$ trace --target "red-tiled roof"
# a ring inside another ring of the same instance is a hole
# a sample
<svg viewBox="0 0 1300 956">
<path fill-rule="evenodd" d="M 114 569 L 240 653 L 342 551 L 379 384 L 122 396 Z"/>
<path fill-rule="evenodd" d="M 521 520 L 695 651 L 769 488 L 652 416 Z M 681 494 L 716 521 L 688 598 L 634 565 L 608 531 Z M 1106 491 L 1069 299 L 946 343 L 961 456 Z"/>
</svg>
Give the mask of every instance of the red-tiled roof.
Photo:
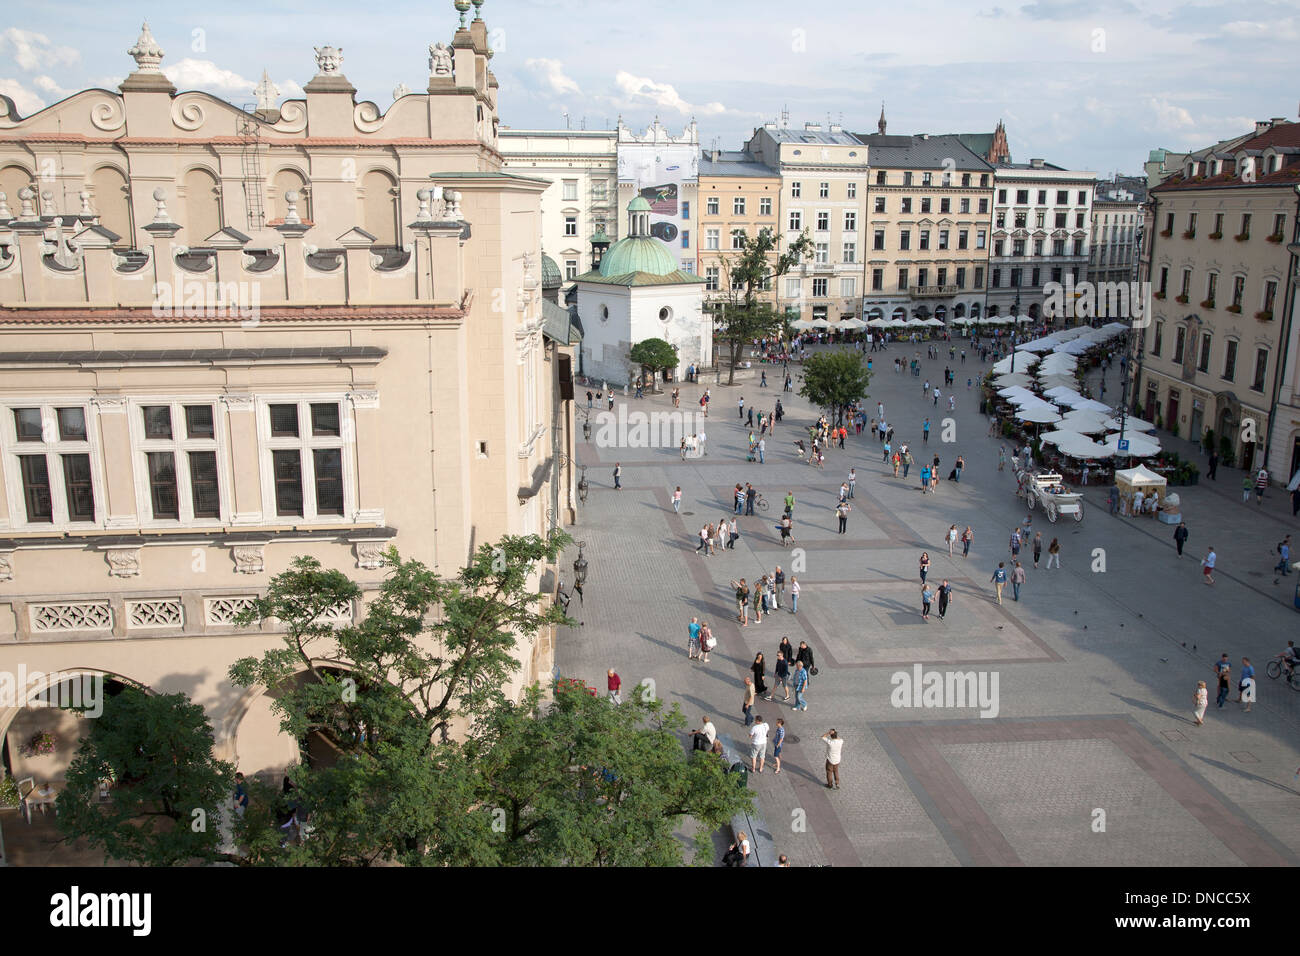
<svg viewBox="0 0 1300 956">
<path fill-rule="evenodd" d="M 1247 150 L 1256 154 L 1256 176 L 1253 182 L 1243 181 L 1232 161 L 1225 161 L 1222 172 L 1216 176 L 1208 176 L 1202 173 L 1189 179 L 1181 171 L 1152 189 L 1153 194 L 1181 190 L 1221 188 L 1247 188 L 1289 186 L 1300 183 L 1300 156 L 1283 154 L 1281 168 L 1275 172 L 1262 174 L 1263 162 L 1258 153 L 1270 147 L 1300 147 L 1300 123 L 1287 123 L 1278 125 L 1242 142 L 1232 152 L 1233 156 Z M 1208 166 L 1202 160 L 1198 165 L 1204 171 Z"/>
</svg>

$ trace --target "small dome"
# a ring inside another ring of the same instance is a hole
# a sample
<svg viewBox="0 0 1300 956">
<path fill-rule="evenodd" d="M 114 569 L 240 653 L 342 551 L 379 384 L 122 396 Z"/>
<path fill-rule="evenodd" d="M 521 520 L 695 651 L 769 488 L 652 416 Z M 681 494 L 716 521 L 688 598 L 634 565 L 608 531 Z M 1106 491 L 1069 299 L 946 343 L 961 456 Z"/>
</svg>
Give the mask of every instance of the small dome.
<svg viewBox="0 0 1300 956">
<path fill-rule="evenodd" d="M 559 288 L 563 282 L 563 276 L 556 262 L 544 252 L 541 257 L 541 270 L 542 274 L 541 281 L 543 289 Z"/>
<path fill-rule="evenodd" d="M 666 276 L 678 270 L 679 266 L 666 244 L 654 237 L 628 237 L 615 242 L 602 257 L 599 270 L 602 276 L 617 276 L 638 272 L 661 276 Z"/>
<path fill-rule="evenodd" d="M 628 204 L 627 211 L 632 212 L 649 212 L 652 208 L 647 200 L 641 196 L 637 196 Z"/>
</svg>

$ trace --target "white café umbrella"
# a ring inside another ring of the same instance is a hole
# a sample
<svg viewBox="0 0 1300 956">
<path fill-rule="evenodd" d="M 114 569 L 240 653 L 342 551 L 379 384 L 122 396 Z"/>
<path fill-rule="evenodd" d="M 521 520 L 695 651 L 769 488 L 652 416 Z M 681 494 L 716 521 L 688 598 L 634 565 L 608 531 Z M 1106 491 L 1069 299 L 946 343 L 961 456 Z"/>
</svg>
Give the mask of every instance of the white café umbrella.
<svg viewBox="0 0 1300 956">
<path fill-rule="evenodd" d="M 1154 424 L 1138 418 L 1130 416 L 1126 419 L 1124 427 L 1126 434 L 1130 432 L 1137 433 L 1155 432 L 1156 428 Z M 1117 430 L 1122 426 L 1118 417 L 1112 417 L 1107 420 L 1107 426 L 1112 429 Z"/>
<path fill-rule="evenodd" d="M 1109 415 L 1113 414 L 1113 409 L 1109 406 L 1102 402 L 1092 399 L 1086 398 L 1072 404 L 1072 408 L 1077 411 L 1094 411 L 1105 415 Z"/>
<path fill-rule="evenodd" d="M 1054 424 L 1061 421 L 1062 416 L 1049 405 L 1030 405 L 1017 410 L 1015 417 L 1022 421 L 1040 424 Z"/>
<path fill-rule="evenodd" d="M 935 317 L 930 317 L 923 321 L 924 325 L 932 327 L 942 327 L 946 324 L 941 320 Z"/>
<path fill-rule="evenodd" d="M 1073 431 L 1062 431 L 1058 430 L 1041 436 L 1044 442 L 1051 441 L 1061 453 L 1074 458 L 1104 458 L 1112 456 L 1113 452 L 1104 446 L 1083 435 Z"/>
<path fill-rule="evenodd" d="M 811 320 L 799 319 L 790 324 L 795 330 L 806 331 L 815 327 L 815 324 Z"/>
<path fill-rule="evenodd" d="M 992 368 L 995 373 L 1013 372 L 1018 373 L 1027 372 L 1039 362 L 1039 356 L 1025 353 L 1018 353 L 1006 357 L 994 363 Z"/>
<path fill-rule="evenodd" d="M 1128 452 L 1119 452 L 1118 447 L 1119 433 L 1117 432 L 1107 435 L 1103 444 L 1114 453 L 1121 455 L 1127 454 L 1134 457 L 1143 458 L 1154 456 L 1160 452 L 1161 448 L 1159 440 L 1152 436 L 1139 433 L 1126 431 L 1125 438 L 1129 443 Z"/>
<path fill-rule="evenodd" d="M 1021 315 L 1014 318 L 1016 323 L 1027 324 L 1032 322 L 1033 320 L 1030 316 L 1026 315 Z"/>
<path fill-rule="evenodd" d="M 840 321 L 835 327 L 840 329 L 857 330 L 864 328 L 867 325 L 862 320 L 855 318 Z"/>
<path fill-rule="evenodd" d="M 998 394 L 1004 398 L 1009 400 L 1018 399 L 1026 401 L 1041 401 L 1034 393 L 1024 386 L 1020 385 L 1010 385 L 998 389 Z"/>
<path fill-rule="evenodd" d="M 828 329 L 830 324 L 827 320 L 821 319 L 813 320 L 809 323 L 809 328 L 816 329 Z"/>
<path fill-rule="evenodd" d="M 1075 410 L 1066 413 L 1060 424 L 1061 428 L 1083 434 L 1101 434 L 1108 431 L 1106 420 L 1102 415 L 1094 411 L 1083 411 Z"/>
<path fill-rule="evenodd" d="M 1069 400 L 1075 397 L 1081 397 L 1077 391 L 1069 386 L 1061 385 L 1043 389 L 1043 395 L 1054 400 L 1060 399 L 1062 404 L 1069 404 Z"/>
<path fill-rule="evenodd" d="M 999 388 L 1014 386 L 1028 387 L 1034 384 L 1034 380 L 1028 375 L 1017 373 L 1005 373 L 995 377 L 994 384 Z"/>
<path fill-rule="evenodd" d="M 894 318 L 889 321 L 888 325 L 892 328 L 902 328 L 906 327 L 907 323 L 905 320 L 898 318 Z"/>
</svg>

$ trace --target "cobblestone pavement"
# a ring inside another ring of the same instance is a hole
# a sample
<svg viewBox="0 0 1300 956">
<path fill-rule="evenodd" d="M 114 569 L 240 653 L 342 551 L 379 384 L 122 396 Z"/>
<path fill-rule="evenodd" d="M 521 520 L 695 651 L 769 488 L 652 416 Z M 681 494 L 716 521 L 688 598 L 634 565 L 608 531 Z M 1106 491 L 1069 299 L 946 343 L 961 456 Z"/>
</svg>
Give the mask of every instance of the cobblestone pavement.
<svg viewBox="0 0 1300 956">
<path fill-rule="evenodd" d="M 1009 562 L 1009 530 L 1026 517 L 1010 470 L 997 470 L 998 446 L 964 381 L 988 369 L 975 359 L 924 361 L 921 378 L 893 373 L 891 360 L 916 348 L 897 345 L 874 356 L 868 408 L 882 400 L 897 443 L 908 442 L 918 461 L 905 481 L 885 468 L 877 439 L 850 433 L 846 449 L 827 452 L 825 471 L 801 464 L 791 444 L 818 413 L 798 395 L 757 387 L 756 375 L 729 387 L 713 384 L 706 456 L 682 462 L 676 448 L 578 446 L 593 489 L 572 534 L 585 542 L 590 567 L 585 604 L 570 607 L 584 625 L 560 631 L 557 658 L 560 672 L 599 684 L 607 667 L 617 668 L 626 685 L 652 680 L 655 694 L 681 706 L 692 728 L 706 712 L 730 741 L 743 742 L 742 681 L 759 649 L 772 665 L 781 636 L 810 643 L 819 669 L 802 713 L 780 698 L 759 702 L 755 712 L 788 725 L 783 774 L 750 775 L 762 816 L 794 865 L 1293 865 L 1300 861 L 1297 778 L 1300 694 L 1263 675 L 1263 664 L 1297 632 L 1289 580 L 1273 586 L 1266 551 L 1296 524 L 1277 490 L 1263 508 L 1245 507 L 1206 483 L 1180 490 L 1192 535 L 1184 558 L 1176 558 L 1171 527 L 1107 515 L 1103 489 L 1090 489 L 1084 521 L 1052 524 L 1035 511 L 1033 526 L 1061 542 L 1062 569 L 1034 569 L 1029 551 L 1021 552 L 1028 578 L 1017 603 L 1008 584 L 1000 607 L 988 581 L 999 560 Z M 927 673 L 973 672 L 997 689 L 997 715 L 985 718 L 970 698 L 936 701 L 950 706 L 895 706 L 897 684 L 914 679 L 917 664 Z M 1231 701 L 1196 728 L 1190 714 L 1197 679 L 1213 685 L 1212 663 L 1225 650 L 1238 668 L 1247 655 L 1258 669 L 1259 701 L 1249 714 Z M 784 609 L 741 628 L 728 582 L 769 573 L 778 562 L 803 585 L 797 617 Z M 731 488 L 752 481 L 770 503 L 768 512 L 741 518 L 737 548 L 706 558 L 695 553 L 700 526 L 732 515 Z M 766 412 L 780 396 L 787 415 L 767 442 L 766 464 L 746 462 L 748 429 L 735 416 L 738 397 Z M 921 620 L 918 558 L 923 549 L 931 556 L 930 581 L 951 580 L 955 591 L 946 619 Z M 710 622 L 720 642 L 708 665 L 687 660 L 685 627 L 693 615 Z M 841 790 L 826 790 L 821 735 L 834 726 L 845 740 Z M 937 495 L 920 494 L 918 467 L 937 453 L 943 479 L 960 453 L 968 463 L 960 483 L 941 480 Z M 945 364 L 956 373 L 955 412 L 921 398 L 921 382 L 941 380 Z M 834 507 L 850 466 L 859 474 L 846 535 L 837 534 Z M 943 535 L 951 523 L 976 532 L 970 558 L 949 557 Z M 795 548 L 782 547 L 776 527 L 786 491 L 795 493 Z M 1215 587 L 1203 585 L 1198 560 L 1209 543 L 1220 553 Z M 672 411 L 667 394 L 629 402 L 630 410 Z M 682 412 L 696 410 L 703 385 L 682 387 Z M 613 462 L 621 462 L 623 490 L 613 491 Z M 683 490 L 682 515 L 672 512 L 671 492 Z M 928 445 L 920 433 L 926 416 L 932 423 Z"/>
</svg>

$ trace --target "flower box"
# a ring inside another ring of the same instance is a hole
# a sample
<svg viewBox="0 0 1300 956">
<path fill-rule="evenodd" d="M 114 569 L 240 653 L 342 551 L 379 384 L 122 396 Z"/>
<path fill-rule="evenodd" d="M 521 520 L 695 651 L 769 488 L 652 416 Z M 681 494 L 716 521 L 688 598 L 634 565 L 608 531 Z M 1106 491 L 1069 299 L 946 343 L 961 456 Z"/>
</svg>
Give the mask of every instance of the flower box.
<svg viewBox="0 0 1300 956">
<path fill-rule="evenodd" d="M 1172 234 L 1172 230 L 1167 229 L 1162 231 L 1158 234 L 1163 237 L 1170 237 Z"/>
<path fill-rule="evenodd" d="M 1239 242 L 1243 242 L 1249 240 L 1249 233 L 1242 233 L 1235 236 L 1234 239 Z"/>
<path fill-rule="evenodd" d="M 1182 304 L 1187 304 L 1189 301 L 1189 297 L 1185 295 L 1180 295 L 1176 297 L 1176 301 Z"/>
<path fill-rule="evenodd" d="M 1199 305 L 1203 308 L 1211 310 L 1215 308 L 1215 301 L 1212 299 L 1208 299 L 1202 301 Z"/>
<path fill-rule="evenodd" d="M 53 734 L 47 731 L 41 731 L 32 735 L 30 739 L 20 747 L 21 755 L 28 757 L 47 755 L 53 753 L 57 746 L 57 739 Z"/>
<path fill-rule="evenodd" d="M 1273 317 L 1273 314 L 1271 310 L 1262 310 L 1255 314 L 1256 318 L 1262 321 L 1271 321 Z"/>
<path fill-rule="evenodd" d="M 1275 233 L 1268 236 L 1267 241 L 1271 243 L 1280 244 L 1283 240 L 1283 235 L 1280 233 Z"/>
<path fill-rule="evenodd" d="M 1166 292 L 1158 291 L 1153 293 L 1153 297 L 1158 300 L 1165 300 L 1166 296 Z"/>
<path fill-rule="evenodd" d="M 1187 230 L 1181 235 L 1185 239 L 1194 239 L 1196 234 L 1194 230 Z"/>
<path fill-rule="evenodd" d="M 1229 305 L 1226 309 L 1226 311 L 1236 314 L 1240 314 L 1242 310 L 1241 306 L 1237 305 Z"/>
<path fill-rule="evenodd" d="M 1212 240 L 1218 240 L 1222 239 L 1223 233 L 1217 231 L 1209 234 L 1209 238 Z"/>
</svg>

